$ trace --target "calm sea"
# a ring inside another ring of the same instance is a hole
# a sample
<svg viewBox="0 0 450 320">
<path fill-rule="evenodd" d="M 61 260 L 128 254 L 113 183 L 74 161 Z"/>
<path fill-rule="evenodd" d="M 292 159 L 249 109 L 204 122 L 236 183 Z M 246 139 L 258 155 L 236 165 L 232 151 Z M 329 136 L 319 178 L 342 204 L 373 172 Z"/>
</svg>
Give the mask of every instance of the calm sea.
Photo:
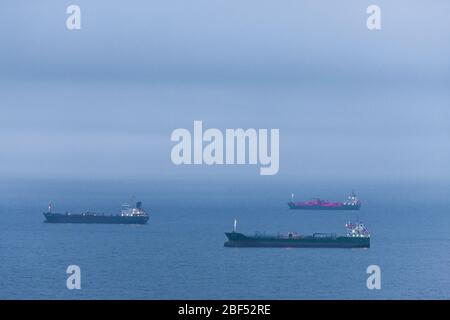
<svg viewBox="0 0 450 320">
<path fill-rule="evenodd" d="M 368 183 L 355 185 L 316 183 L 269 183 L 162 181 L 16 181 L 2 183 L 0 187 L 0 298 L 5 299 L 411 299 L 450 299 L 450 187 L 442 184 L 424 183 Z M 350 219 L 361 219 L 372 232 L 371 249 L 320 249 L 224 248 L 224 232 L 232 229 L 234 217 L 238 219 L 238 230 L 244 232 L 264 231 L 270 233 L 297 231 L 301 233 L 326 232 L 345 233 L 344 224 Z M 56 211 L 85 211 L 118 212 L 122 203 L 133 197 L 143 202 L 151 217 L 147 225 L 95 225 L 45 224 L 42 215 L 50 199 Z M 364 203 L 360 212 L 305 212 L 288 210 L 286 203 L 294 191 L 298 200 L 318 196 L 331 200 L 343 200 L 353 187 Z M 373 263 L 381 267 L 381 290 L 368 290 L 366 286 L 366 268 Z M 81 267 L 81 290 L 67 290 L 66 285 L 66 267 L 74 264 Z"/>
</svg>

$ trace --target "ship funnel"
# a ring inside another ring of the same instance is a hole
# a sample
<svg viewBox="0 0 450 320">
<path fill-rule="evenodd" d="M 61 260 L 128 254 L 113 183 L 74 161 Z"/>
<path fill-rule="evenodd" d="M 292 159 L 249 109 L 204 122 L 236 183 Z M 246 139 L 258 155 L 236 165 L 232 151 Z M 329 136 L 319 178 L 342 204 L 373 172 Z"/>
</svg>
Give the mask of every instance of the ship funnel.
<svg viewBox="0 0 450 320">
<path fill-rule="evenodd" d="M 142 209 L 142 202 L 140 201 L 138 202 L 136 202 L 136 208 L 138 209 Z"/>
</svg>

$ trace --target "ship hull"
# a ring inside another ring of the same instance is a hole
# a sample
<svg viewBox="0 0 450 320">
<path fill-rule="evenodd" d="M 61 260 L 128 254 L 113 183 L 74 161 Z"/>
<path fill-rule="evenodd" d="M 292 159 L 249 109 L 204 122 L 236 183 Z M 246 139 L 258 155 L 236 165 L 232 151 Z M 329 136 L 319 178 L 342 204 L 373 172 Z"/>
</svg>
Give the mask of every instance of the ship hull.
<svg viewBox="0 0 450 320">
<path fill-rule="evenodd" d="M 48 213 L 44 213 L 46 223 L 65 223 L 88 224 L 144 224 L 148 222 L 149 216 L 131 216 L 111 215 L 75 214 L 66 214 Z"/>
<path fill-rule="evenodd" d="M 263 237 L 265 236 L 254 237 L 246 236 L 242 234 L 234 232 L 226 233 L 226 237 L 230 240 L 224 243 L 224 247 L 260 247 L 305 248 L 370 248 L 370 237 L 346 237 L 342 236 L 338 237 L 317 237 L 309 236 L 298 238 Z"/>
<path fill-rule="evenodd" d="M 343 205 L 345 204 L 333 206 L 315 205 L 306 205 L 290 202 L 289 201 L 288 205 L 290 209 L 299 210 L 339 210 L 343 211 L 354 210 L 360 210 L 361 206 L 361 204 L 353 205 Z"/>
</svg>

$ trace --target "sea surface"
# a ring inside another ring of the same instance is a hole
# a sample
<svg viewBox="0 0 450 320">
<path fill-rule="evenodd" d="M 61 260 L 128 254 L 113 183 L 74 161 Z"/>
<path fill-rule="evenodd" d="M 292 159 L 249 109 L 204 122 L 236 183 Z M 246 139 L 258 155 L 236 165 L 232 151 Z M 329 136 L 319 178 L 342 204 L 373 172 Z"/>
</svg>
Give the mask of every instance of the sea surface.
<svg viewBox="0 0 450 320">
<path fill-rule="evenodd" d="M 167 181 L 61 181 L 57 180 L 3 181 L 0 186 L 0 298 L 5 299 L 450 299 L 450 186 L 442 184 L 420 182 L 310 183 L 294 181 L 272 183 L 263 182 L 206 181 L 181 180 Z M 271 233 L 294 231 L 306 234 L 317 232 L 345 233 L 344 225 L 349 219 L 363 221 L 372 232 L 371 249 L 224 248 L 225 232 L 231 230 L 236 217 L 238 231 L 249 233 L 257 231 Z M 141 199 L 151 216 L 148 225 L 85 225 L 44 223 L 43 213 L 51 199 L 55 211 L 80 211 L 119 212 L 122 202 Z M 293 191 L 298 200 L 319 196 L 329 200 L 343 200 L 353 188 L 364 203 L 360 212 L 323 212 L 289 211 L 286 204 Z M 66 267 L 77 264 L 81 269 L 81 290 L 67 290 L 66 285 Z M 366 286 L 368 265 L 378 265 L 381 269 L 381 290 L 369 290 Z"/>
</svg>

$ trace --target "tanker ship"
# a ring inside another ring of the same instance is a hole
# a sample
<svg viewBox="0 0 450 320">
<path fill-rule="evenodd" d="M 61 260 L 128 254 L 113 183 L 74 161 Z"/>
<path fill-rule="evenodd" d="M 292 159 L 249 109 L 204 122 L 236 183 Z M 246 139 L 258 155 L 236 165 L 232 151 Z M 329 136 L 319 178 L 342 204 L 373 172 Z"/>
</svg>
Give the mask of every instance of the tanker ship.
<svg viewBox="0 0 450 320">
<path fill-rule="evenodd" d="M 341 202 L 333 202 L 327 201 L 317 198 L 313 199 L 309 201 L 301 202 L 295 202 L 293 193 L 292 195 L 292 200 L 288 203 L 289 209 L 310 210 L 360 210 L 361 206 L 361 202 L 356 196 L 354 192 L 352 192 L 347 201 Z"/>
<path fill-rule="evenodd" d="M 81 213 L 72 213 L 68 212 L 64 213 L 53 213 L 51 204 L 49 204 L 48 211 L 43 213 L 47 223 L 79 223 L 102 224 L 146 224 L 150 216 L 142 209 L 142 202 L 137 202 L 135 207 L 131 208 L 128 204 L 124 204 L 120 213 L 116 214 L 110 214 L 89 212 Z"/>
<path fill-rule="evenodd" d="M 272 247 L 305 248 L 370 248 L 370 234 L 367 228 L 361 223 L 352 223 L 350 222 L 345 225 L 347 231 L 346 235 L 340 236 L 333 233 L 315 233 L 311 235 L 303 235 L 292 232 L 286 234 L 270 235 L 256 233 L 253 235 L 245 235 L 236 231 L 236 222 L 232 232 L 224 233 L 229 240 L 223 244 L 226 247 Z"/>
</svg>

